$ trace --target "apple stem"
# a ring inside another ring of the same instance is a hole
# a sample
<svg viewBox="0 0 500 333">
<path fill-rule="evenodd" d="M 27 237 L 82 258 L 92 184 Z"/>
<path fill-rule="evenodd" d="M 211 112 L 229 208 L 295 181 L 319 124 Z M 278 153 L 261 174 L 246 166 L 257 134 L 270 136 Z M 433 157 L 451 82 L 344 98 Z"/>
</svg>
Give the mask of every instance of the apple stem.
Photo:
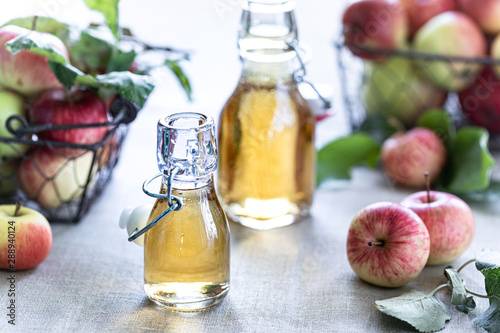
<svg viewBox="0 0 500 333">
<path fill-rule="evenodd" d="M 14 213 L 14 217 L 15 217 L 19 216 L 19 212 L 22 206 L 22 202 L 20 201 L 19 200 L 16 204 Z"/>
<path fill-rule="evenodd" d="M 384 246 L 385 242 L 383 241 L 369 241 L 368 244 L 369 246 L 373 246 L 380 247 Z"/>
<path fill-rule="evenodd" d="M 448 285 L 450 284 L 443 284 L 439 286 L 430 293 L 429 296 L 435 296 L 436 293 L 443 289 L 450 286 Z"/>
<path fill-rule="evenodd" d="M 431 202 L 430 191 L 430 175 L 428 171 L 427 170 L 424 174 L 424 175 L 426 182 L 427 201 L 429 203 Z"/>
<path fill-rule="evenodd" d="M 31 30 L 35 31 L 36 29 L 37 22 L 38 18 L 38 16 L 34 16 L 32 24 Z"/>
<path fill-rule="evenodd" d="M 476 262 L 476 259 L 470 259 L 457 269 L 457 273 L 461 273 L 459 272 L 464 269 L 467 266 L 472 263 Z"/>
</svg>

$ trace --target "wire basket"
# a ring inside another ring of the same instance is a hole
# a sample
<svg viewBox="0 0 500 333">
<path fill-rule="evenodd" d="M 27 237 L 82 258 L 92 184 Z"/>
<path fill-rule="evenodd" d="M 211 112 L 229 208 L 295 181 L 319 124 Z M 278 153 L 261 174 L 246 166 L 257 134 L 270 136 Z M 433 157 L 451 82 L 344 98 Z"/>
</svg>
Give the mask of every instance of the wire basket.
<svg viewBox="0 0 500 333">
<path fill-rule="evenodd" d="M 108 110 L 111 120 L 105 123 L 78 125 L 30 125 L 24 118 L 17 116 L 10 117 L 6 122 L 7 128 L 15 137 L 0 137 L 0 144 L 16 152 L 16 157 L 6 161 L 2 161 L 0 165 L 0 204 L 12 204 L 19 201 L 25 206 L 39 210 L 50 222 L 78 222 L 90 208 L 95 199 L 99 196 L 112 175 L 113 169 L 118 161 L 122 145 L 127 133 L 129 123 L 135 119 L 139 110 L 135 105 L 126 99 L 119 96 L 113 100 Z M 39 139 L 37 133 L 48 130 L 64 130 L 90 127 L 106 127 L 107 131 L 103 139 L 96 143 L 90 145 L 69 143 Z M 21 149 L 22 145 L 29 146 L 28 150 Z"/>
<path fill-rule="evenodd" d="M 436 75 L 432 81 L 436 82 L 446 80 L 453 82 L 460 82 L 459 91 L 467 90 L 481 70 L 487 66 L 500 65 L 500 61 L 488 57 L 476 58 L 454 57 L 420 53 L 408 50 L 388 50 L 364 48 L 360 47 L 353 50 L 376 55 L 379 59 L 385 58 L 383 62 L 378 63 L 366 61 L 352 54 L 353 46 L 348 47 L 342 39 L 334 43 L 336 51 L 338 70 L 341 82 L 342 100 L 353 132 L 358 131 L 369 114 L 389 110 L 391 115 L 400 112 L 400 119 L 407 128 L 415 125 L 418 117 L 426 111 L 435 108 L 443 108 L 451 115 L 457 127 L 471 124 L 465 114 L 457 91 L 445 91 L 424 78 L 424 70 L 427 76 Z M 416 71 L 417 75 L 412 74 L 410 80 L 405 81 L 410 75 L 404 71 L 408 69 L 404 65 L 390 68 L 389 59 L 393 64 L 400 59 L 402 63 L 406 61 L 412 64 L 412 71 Z M 500 150 L 500 134 L 490 133 L 490 147 L 495 150 Z M 448 77 L 438 72 L 434 73 L 435 65 L 447 65 Z M 382 84 L 388 81 L 397 82 L 388 89 L 383 88 Z M 378 75 L 379 86 L 373 79 L 374 75 Z M 377 69 L 372 70 L 371 66 L 378 68 L 385 68 L 376 73 Z M 413 117 L 405 118 L 407 114 L 413 114 Z M 500 123 L 500 118 L 494 121 Z"/>
</svg>

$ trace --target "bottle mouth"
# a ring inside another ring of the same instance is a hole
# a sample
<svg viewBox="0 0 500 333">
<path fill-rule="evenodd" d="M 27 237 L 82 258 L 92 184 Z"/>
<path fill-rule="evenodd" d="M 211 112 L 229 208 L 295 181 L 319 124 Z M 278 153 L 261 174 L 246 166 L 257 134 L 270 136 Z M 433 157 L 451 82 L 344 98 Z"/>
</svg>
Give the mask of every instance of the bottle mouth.
<svg viewBox="0 0 500 333">
<path fill-rule="evenodd" d="M 204 131 L 211 128 L 214 124 L 213 118 L 200 113 L 190 112 L 180 112 L 167 116 L 164 118 L 160 119 L 159 124 L 170 130 L 181 131 L 199 132 Z"/>
<path fill-rule="evenodd" d="M 296 6 L 296 0 L 247 0 L 243 2 L 243 10 L 260 13 L 273 13 L 286 12 L 294 10 Z"/>
</svg>

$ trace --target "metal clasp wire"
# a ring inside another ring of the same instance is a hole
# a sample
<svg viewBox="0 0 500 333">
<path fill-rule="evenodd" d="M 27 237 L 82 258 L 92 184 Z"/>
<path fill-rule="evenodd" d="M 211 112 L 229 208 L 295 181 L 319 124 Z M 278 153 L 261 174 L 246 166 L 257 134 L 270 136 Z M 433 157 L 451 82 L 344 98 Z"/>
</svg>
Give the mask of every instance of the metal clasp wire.
<svg viewBox="0 0 500 333">
<path fill-rule="evenodd" d="M 293 74 L 294 80 L 298 83 L 305 83 L 309 85 L 314 91 L 322 101 L 324 105 L 324 109 L 330 109 L 332 106 L 330 101 L 323 97 L 320 93 L 316 88 L 313 83 L 304 79 L 304 76 L 306 76 L 306 68 L 304 63 L 300 55 L 298 43 L 294 42 L 286 42 L 287 46 L 291 48 L 296 54 L 300 65 L 300 68 L 296 70 Z"/>
<path fill-rule="evenodd" d="M 131 234 L 128 239 L 129 242 L 132 242 L 154 226 L 167 215 L 173 211 L 177 211 L 183 208 L 183 204 L 182 199 L 178 197 L 172 195 L 172 185 L 173 177 L 179 172 L 180 168 L 177 167 L 172 170 L 168 176 L 167 181 L 167 194 L 162 194 L 150 192 L 147 188 L 152 181 L 159 177 L 165 176 L 161 173 L 160 173 L 146 180 L 143 184 L 143 192 L 147 195 L 159 199 L 166 199 L 168 203 L 169 207 L 154 220 L 140 230 L 136 228 Z"/>
</svg>

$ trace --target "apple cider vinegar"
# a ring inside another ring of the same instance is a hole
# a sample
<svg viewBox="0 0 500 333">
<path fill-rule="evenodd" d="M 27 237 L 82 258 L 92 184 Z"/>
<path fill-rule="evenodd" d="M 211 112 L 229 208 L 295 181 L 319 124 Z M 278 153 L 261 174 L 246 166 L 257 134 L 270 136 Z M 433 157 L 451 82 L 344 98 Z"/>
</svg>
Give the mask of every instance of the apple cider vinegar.
<svg viewBox="0 0 500 333">
<path fill-rule="evenodd" d="M 306 215 L 311 204 L 314 187 L 315 152 L 313 140 L 314 134 L 314 118 L 306 103 L 300 95 L 295 84 L 291 82 L 280 83 L 280 87 L 263 83 L 246 81 L 240 83 L 222 111 L 220 122 L 219 139 L 219 167 L 218 180 L 219 192 L 229 217 L 245 225 L 258 229 L 268 229 L 292 223 L 298 217 Z"/>
<path fill-rule="evenodd" d="M 298 91 L 296 74 L 304 72 L 303 64 L 299 57 L 297 31 L 293 10 L 295 6 L 295 0 L 247 0 L 244 4 L 238 42 L 243 68 L 237 87 L 222 109 L 219 124 L 219 155 L 218 188 L 222 203 L 229 218 L 251 228 L 263 230 L 288 225 L 308 215 L 315 185 L 315 157 L 314 140 L 315 120 L 312 110 Z"/>
<path fill-rule="evenodd" d="M 230 234 L 226 216 L 217 197 L 213 180 L 217 165 L 217 148 L 213 119 L 201 114 L 184 112 L 171 115 L 158 121 L 158 140 L 157 159 L 161 174 L 147 181 L 143 189 L 147 194 L 157 198 L 149 217 L 148 225 L 136 234 L 144 233 L 144 288 L 149 298 L 159 305 L 175 311 L 195 311 L 202 310 L 221 301 L 229 291 L 230 257 Z M 160 194 L 151 193 L 146 189 L 152 179 L 162 177 Z M 137 235 L 128 239 L 135 239 Z"/>
<path fill-rule="evenodd" d="M 144 255 L 144 268 L 145 290 L 149 297 L 156 303 L 165 306 L 181 303 L 185 310 L 190 310 L 190 303 L 210 303 L 214 297 L 224 294 L 229 290 L 229 233 L 224 213 L 218 200 L 212 183 L 196 189 L 172 189 L 172 195 L 183 198 L 183 208 L 168 215 L 152 229 L 145 234 Z M 168 208 L 168 202 L 164 199 L 159 199 L 155 204 L 150 217 L 150 222 Z M 166 187 L 161 192 L 166 194 Z"/>
</svg>

